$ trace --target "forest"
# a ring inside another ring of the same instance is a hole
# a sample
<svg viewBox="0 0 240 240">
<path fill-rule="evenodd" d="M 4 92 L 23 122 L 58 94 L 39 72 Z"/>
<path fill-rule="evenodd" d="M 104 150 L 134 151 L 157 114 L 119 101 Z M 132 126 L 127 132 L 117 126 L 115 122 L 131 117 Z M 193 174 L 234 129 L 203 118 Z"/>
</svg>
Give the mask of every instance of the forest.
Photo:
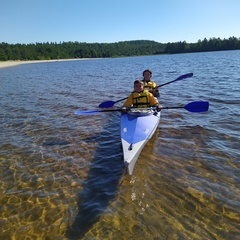
<svg viewBox="0 0 240 240">
<path fill-rule="evenodd" d="M 138 56 L 149 55 L 172 54 L 213 51 L 236 50 L 240 50 L 240 38 L 232 37 L 226 39 L 214 38 L 199 40 L 195 43 L 187 43 L 186 41 L 182 41 L 170 43 L 159 43 L 155 41 L 145 40 L 122 41 L 114 43 L 100 43 L 70 42 L 62 42 L 58 43 L 54 42 L 22 44 L 10 44 L 3 42 L 0 43 L 0 61 L 17 60 L 44 60 L 63 59 L 86 58 L 111 58 L 115 57 Z"/>
</svg>

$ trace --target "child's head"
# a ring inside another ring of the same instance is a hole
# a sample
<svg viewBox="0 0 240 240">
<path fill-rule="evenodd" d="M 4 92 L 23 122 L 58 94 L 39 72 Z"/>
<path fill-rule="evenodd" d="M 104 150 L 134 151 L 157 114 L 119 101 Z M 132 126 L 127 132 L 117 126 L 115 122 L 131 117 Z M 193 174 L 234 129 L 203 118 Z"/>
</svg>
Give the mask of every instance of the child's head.
<svg viewBox="0 0 240 240">
<path fill-rule="evenodd" d="M 150 79 L 152 76 L 152 71 L 148 69 L 147 69 L 143 71 L 143 75 L 144 79 L 150 80 Z"/>
<path fill-rule="evenodd" d="M 143 81 L 139 80 L 135 80 L 134 83 L 134 90 L 137 92 L 142 92 L 144 89 L 144 85 Z"/>
</svg>

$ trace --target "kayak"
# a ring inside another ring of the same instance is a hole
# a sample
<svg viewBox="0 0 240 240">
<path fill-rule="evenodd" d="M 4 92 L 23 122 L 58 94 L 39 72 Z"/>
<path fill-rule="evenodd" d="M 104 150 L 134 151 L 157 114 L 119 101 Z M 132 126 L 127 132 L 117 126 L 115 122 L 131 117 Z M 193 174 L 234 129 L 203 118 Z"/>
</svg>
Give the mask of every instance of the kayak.
<svg viewBox="0 0 240 240">
<path fill-rule="evenodd" d="M 148 141 L 152 136 L 156 130 L 160 120 L 160 112 L 155 111 L 154 108 L 132 108 L 126 113 L 122 114 L 120 122 L 121 139 L 123 150 L 124 162 L 127 168 L 129 175 L 132 175 L 136 162 L 142 150 Z M 184 106 L 168 107 L 161 107 L 161 109 L 178 109 L 183 108 L 190 112 L 194 112 L 195 113 L 200 112 L 204 112 L 208 111 L 209 107 L 209 102 L 205 101 L 197 101 L 188 103 Z M 79 110 L 74 112 L 75 114 L 80 115 L 90 115 L 98 113 L 110 112 L 117 111 L 122 111 L 122 107 L 117 109 L 91 110 Z"/>
<path fill-rule="evenodd" d="M 123 153 L 124 163 L 127 168 L 128 174 L 132 175 L 135 165 L 140 154 L 142 150 L 146 144 L 155 132 L 158 126 L 160 119 L 160 112 L 158 112 L 152 108 L 132 108 L 128 112 L 121 115 L 120 125 L 120 131 Z"/>
</svg>

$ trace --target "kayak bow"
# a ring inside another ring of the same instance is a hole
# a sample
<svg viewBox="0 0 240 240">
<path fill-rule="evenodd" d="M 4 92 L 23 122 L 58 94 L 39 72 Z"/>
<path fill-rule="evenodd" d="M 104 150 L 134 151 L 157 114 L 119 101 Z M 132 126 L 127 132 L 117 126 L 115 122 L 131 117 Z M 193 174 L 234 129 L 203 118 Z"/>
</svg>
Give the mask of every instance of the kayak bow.
<svg viewBox="0 0 240 240">
<path fill-rule="evenodd" d="M 132 175 L 136 162 L 142 150 L 151 137 L 152 137 L 156 130 L 160 120 L 160 113 L 151 108 L 146 109 L 132 108 L 128 113 L 122 114 L 121 119 L 121 139 L 123 151 L 124 163 L 127 168 L 129 175 Z"/>
</svg>

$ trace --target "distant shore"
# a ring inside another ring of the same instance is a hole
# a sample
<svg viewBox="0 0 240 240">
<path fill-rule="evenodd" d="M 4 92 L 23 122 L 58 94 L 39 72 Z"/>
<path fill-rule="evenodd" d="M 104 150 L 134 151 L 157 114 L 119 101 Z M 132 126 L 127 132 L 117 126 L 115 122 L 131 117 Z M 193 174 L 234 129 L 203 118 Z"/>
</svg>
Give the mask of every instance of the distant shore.
<svg viewBox="0 0 240 240">
<path fill-rule="evenodd" d="M 44 62 L 50 62 L 67 61 L 73 61 L 82 60 L 86 60 L 97 59 L 95 58 L 79 58 L 77 59 L 63 59 L 47 60 L 37 60 L 21 61 L 0 61 L 0 68 L 4 68 L 11 67 L 23 64 L 41 63 Z"/>
</svg>

